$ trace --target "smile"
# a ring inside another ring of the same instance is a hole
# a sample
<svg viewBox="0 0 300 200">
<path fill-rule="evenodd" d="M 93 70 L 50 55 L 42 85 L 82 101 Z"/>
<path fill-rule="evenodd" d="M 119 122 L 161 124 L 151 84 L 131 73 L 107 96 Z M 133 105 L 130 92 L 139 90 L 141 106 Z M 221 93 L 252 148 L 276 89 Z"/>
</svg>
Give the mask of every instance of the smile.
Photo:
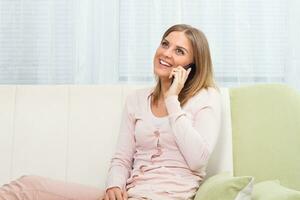
<svg viewBox="0 0 300 200">
<path fill-rule="evenodd" d="M 163 65 L 167 67 L 172 67 L 172 65 L 160 59 L 159 58 L 159 62 L 162 66 Z"/>
</svg>

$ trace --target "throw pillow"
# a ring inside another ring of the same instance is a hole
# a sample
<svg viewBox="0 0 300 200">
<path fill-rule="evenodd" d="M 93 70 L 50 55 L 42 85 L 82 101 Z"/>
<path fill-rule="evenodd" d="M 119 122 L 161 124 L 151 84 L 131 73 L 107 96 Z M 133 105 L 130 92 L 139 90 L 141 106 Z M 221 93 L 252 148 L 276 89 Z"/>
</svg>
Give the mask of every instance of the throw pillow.
<svg viewBox="0 0 300 200">
<path fill-rule="evenodd" d="M 274 180 L 272 181 L 265 181 L 255 184 L 253 190 L 253 200 L 300 200 L 300 191 L 293 190 L 280 185 L 280 183 L 278 180 Z"/>
<path fill-rule="evenodd" d="M 254 178 L 249 176 L 234 177 L 229 174 L 231 173 L 221 173 L 207 179 L 199 188 L 194 199 L 195 200 L 251 200 L 251 195 L 253 187 Z"/>
</svg>

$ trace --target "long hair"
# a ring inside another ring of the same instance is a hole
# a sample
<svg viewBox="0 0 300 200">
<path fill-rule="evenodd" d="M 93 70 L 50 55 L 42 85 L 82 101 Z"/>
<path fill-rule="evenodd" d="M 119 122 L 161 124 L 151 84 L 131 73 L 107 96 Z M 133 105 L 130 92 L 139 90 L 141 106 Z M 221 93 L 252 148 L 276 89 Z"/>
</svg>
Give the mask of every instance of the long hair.
<svg viewBox="0 0 300 200">
<path fill-rule="evenodd" d="M 193 53 L 194 56 L 193 61 L 194 65 L 191 69 L 189 76 L 184 85 L 178 96 L 178 99 L 182 107 L 191 97 L 192 97 L 202 89 L 210 87 L 216 87 L 213 77 L 213 69 L 209 46 L 208 42 L 204 33 L 197 29 L 189 25 L 183 24 L 177 24 L 169 28 L 162 36 L 162 40 L 166 38 L 171 32 L 175 31 L 184 32 L 186 36 L 190 41 L 192 45 Z M 152 94 L 152 104 L 157 105 L 159 98 L 162 94 L 161 87 L 161 83 L 160 78 L 156 76 L 157 83 Z"/>
</svg>

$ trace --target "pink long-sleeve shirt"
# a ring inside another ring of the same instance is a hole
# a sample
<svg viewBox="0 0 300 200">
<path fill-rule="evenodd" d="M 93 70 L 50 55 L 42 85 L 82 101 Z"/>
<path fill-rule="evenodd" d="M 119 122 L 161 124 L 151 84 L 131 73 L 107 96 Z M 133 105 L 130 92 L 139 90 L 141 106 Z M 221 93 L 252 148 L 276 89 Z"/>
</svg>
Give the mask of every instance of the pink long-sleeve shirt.
<svg viewBox="0 0 300 200">
<path fill-rule="evenodd" d="M 165 99 L 168 115 L 166 118 L 161 118 L 162 122 L 160 126 L 152 120 L 154 116 L 151 110 L 150 103 L 152 88 L 138 90 L 127 97 L 122 119 L 116 151 L 112 159 L 105 188 L 116 187 L 127 190 L 129 197 L 140 199 L 163 200 L 172 200 L 177 199 L 184 200 L 193 198 L 199 186 L 205 175 L 205 169 L 210 155 L 216 143 L 218 137 L 220 125 L 221 107 L 220 94 L 215 88 L 202 89 L 198 94 L 194 96 L 181 108 L 177 95 L 171 96 Z"/>
</svg>

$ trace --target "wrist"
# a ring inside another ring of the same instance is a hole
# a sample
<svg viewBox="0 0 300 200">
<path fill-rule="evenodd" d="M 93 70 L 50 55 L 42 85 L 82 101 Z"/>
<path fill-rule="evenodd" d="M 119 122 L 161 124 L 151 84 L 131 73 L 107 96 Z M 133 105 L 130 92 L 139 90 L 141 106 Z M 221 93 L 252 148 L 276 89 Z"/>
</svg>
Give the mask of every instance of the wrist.
<svg viewBox="0 0 300 200">
<path fill-rule="evenodd" d="M 181 111 L 181 108 L 180 103 L 178 99 L 178 95 L 171 95 L 165 98 L 165 104 L 169 115 L 171 115 L 175 113 L 177 113 Z"/>
<path fill-rule="evenodd" d="M 178 94 L 166 93 L 162 96 L 164 96 L 164 99 L 166 99 L 172 96 L 178 97 Z"/>
</svg>

